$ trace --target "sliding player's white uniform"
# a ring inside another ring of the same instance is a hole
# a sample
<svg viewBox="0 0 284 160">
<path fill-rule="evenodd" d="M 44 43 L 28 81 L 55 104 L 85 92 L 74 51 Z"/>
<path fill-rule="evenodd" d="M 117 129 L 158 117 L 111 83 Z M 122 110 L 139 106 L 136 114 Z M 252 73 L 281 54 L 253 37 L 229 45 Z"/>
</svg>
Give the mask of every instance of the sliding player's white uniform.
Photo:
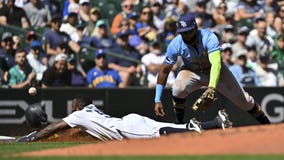
<svg viewBox="0 0 284 160">
<path fill-rule="evenodd" d="M 186 125 L 184 124 L 176 125 L 178 124 L 158 122 L 146 117 L 135 114 L 129 114 L 121 118 L 116 118 L 105 114 L 94 105 L 90 104 L 80 111 L 76 111 L 69 115 L 63 119 L 69 126 L 73 127 L 77 126 L 84 130 L 88 133 L 97 138 L 104 141 L 109 140 L 121 140 L 124 138 L 152 138 L 161 137 L 159 132 L 160 128 L 167 127 L 175 128 L 186 129 Z"/>
</svg>

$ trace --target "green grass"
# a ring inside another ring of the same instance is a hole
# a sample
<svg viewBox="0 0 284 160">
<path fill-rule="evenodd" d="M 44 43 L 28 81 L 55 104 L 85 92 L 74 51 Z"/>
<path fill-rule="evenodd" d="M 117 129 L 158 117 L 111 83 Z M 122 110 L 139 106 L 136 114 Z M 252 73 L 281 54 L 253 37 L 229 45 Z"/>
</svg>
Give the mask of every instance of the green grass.
<svg viewBox="0 0 284 160">
<path fill-rule="evenodd" d="M 36 159 L 45 160 L 79 160 L 77 159 L 84 160 L 283 160 L 284 156 L 278 155 L 264 155 L 266 156 L 260 155 L 252 155 L 248 156 L 242 155 L 230 155 L 223 156 L 219 155 L 221 156 L 102 156 L 82 157 L 24 157 L 12 158 L 10 157 L 6 159 L 9 160 L 38 160 Z"/>
<path fill-rule="evenodd" d="M 69 142 L 40 142 L 22 143 L 15 143 L 11 142 L 13 143 L 0 143 L 0 158 L 1 160 L 1 156 L 9 154 L 18 153 L 20 152 L 31 151 L 39 150 L 51 148 L 55 148 L 66 147 L 81 144 L 85 144 L 87 143 Z"/>
<path fill-rule="evenodd" d="M 74 157 L 76 156 L 68 157 L 69 156 L 63 157 L 6 157 L 14 153 L 18 153 L 22 152 L 39 150 L 51 148 L 58 148 L 72 146 L 80 144 L 85 144 L 87 143 L 71 142 L 36 142 L 32 143 L 0 143 L 0 160 L 56 160 L 78 160 L 76 159 L 85 160 L 140 160 L 194 160 L 284 160 L 284 155 L 225 155 L 203 156 L 96 156 Z"/>
</svg>

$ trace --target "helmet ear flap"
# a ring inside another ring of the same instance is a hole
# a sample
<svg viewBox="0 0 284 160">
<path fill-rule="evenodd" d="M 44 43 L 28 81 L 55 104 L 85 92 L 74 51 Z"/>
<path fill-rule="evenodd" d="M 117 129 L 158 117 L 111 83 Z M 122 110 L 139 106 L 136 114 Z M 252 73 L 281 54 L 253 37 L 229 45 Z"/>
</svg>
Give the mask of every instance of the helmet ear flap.
<svg viewBox="0 0 284 160">
<path fill-rule="evenodd" d="M 41 113 L 41 118 L 42 122 L 47 122 L 48 117 L 45 111 L 44 110 L 44 104 L 41 103 L 40 106 L 41 104 L 40 108 L 42 112 Z"/>
</svg>

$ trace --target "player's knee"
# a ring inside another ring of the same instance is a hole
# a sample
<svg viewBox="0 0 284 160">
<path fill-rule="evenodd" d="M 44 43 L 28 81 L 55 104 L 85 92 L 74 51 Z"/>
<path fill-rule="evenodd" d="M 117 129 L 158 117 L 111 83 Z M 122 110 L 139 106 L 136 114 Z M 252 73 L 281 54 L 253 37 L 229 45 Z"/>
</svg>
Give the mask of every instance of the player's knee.
<svg viewBox="0 0 284 160">
<path fill-rule="evenodd" d="M 186 87 L 186 86 L 179 83 L 175 83 L 172 88 L 172 95 L 175 97 L 186 97 L 187 96 Z"/>
</svg>

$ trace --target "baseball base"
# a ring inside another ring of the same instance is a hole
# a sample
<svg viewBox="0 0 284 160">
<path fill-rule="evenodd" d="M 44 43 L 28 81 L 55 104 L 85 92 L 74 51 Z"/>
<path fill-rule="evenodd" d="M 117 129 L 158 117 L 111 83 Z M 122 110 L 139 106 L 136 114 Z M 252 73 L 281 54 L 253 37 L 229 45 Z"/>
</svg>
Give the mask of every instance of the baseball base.
<svg viewBox="0 0 284 160">
<path fill-rule="evenodd" d="M 5 136 L 0 136 L 0 142 L 14 142 L 16 138 L 15 137 Z"/>
</svg>

